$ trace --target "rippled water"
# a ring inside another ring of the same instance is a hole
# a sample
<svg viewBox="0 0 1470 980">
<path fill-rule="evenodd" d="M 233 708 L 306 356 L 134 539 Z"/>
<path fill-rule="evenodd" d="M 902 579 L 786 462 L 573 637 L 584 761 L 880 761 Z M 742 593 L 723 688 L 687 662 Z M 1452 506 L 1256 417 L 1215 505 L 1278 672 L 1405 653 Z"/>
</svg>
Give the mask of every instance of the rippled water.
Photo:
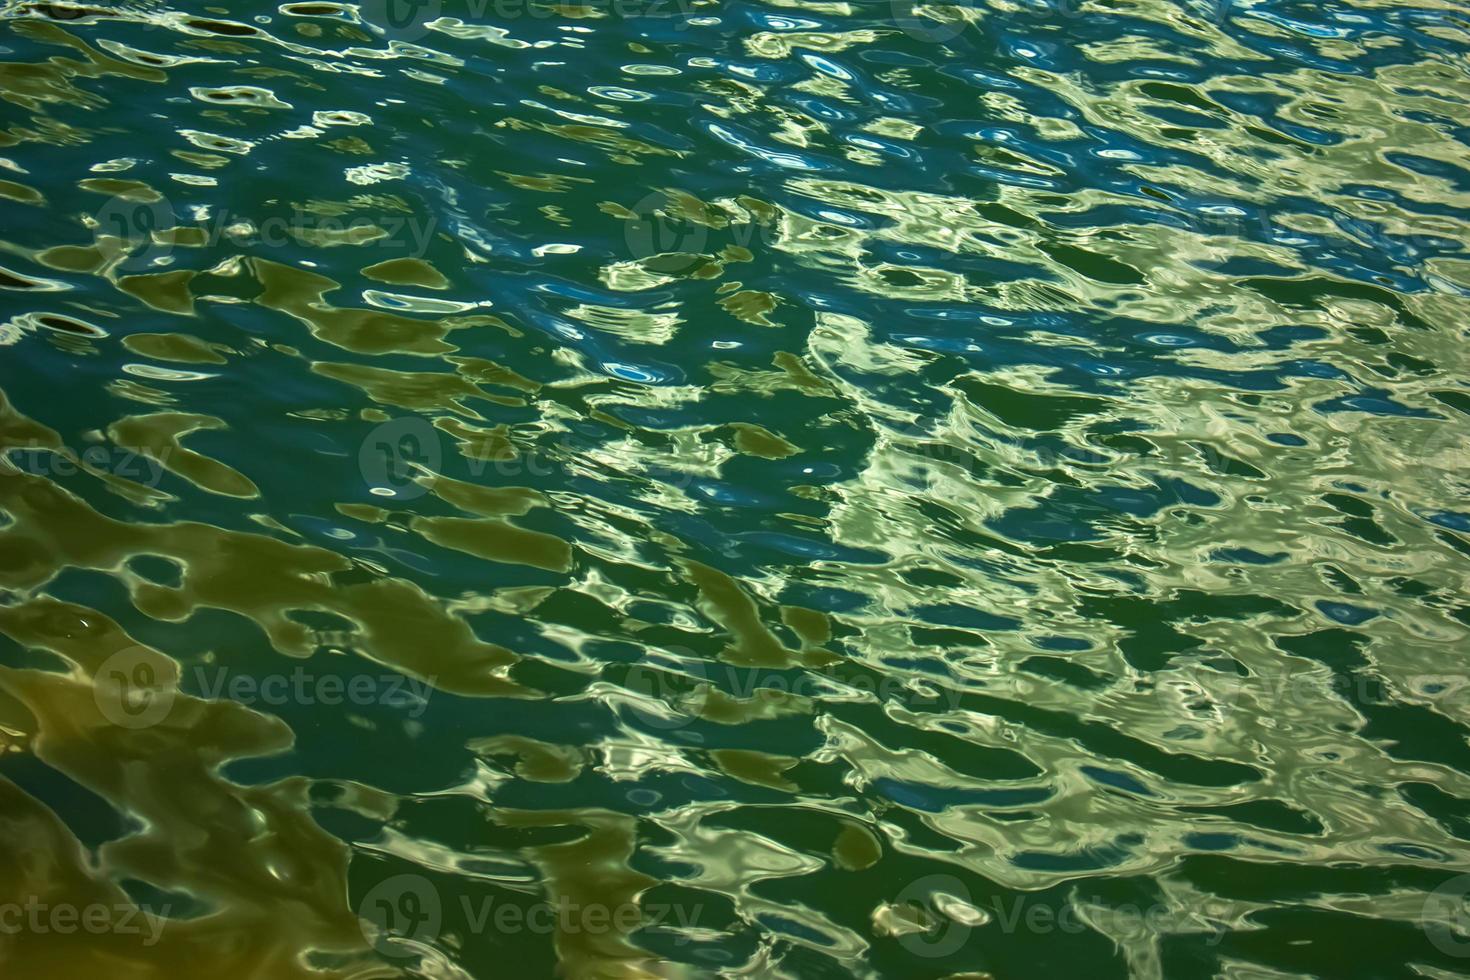
<svg viewBox="0 0 1470 980">
<path fill-rule="evenodd" d="M 250 977 L 1447 976 L 1470 971 L 1470 678 L 1466 675 L 1470 377 L 1470 10 L 1442 1 L 1096 0 L 920 6 L 838 0 L 608 0 L 572 5 L 509 0 L 198 5 L 7 3 L 0 13 L 0 445 L 0 953 L 7 977 Z"/>
</svg>

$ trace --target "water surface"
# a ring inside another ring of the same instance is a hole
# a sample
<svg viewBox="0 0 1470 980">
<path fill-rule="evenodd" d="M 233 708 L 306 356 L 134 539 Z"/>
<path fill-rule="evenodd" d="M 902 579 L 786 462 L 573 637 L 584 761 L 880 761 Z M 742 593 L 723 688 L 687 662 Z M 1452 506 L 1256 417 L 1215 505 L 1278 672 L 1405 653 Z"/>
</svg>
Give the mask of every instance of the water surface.
<svg viewBox="0 0 1470 980">
<path fill-rule="evenodd" d="M 1467 675 L 1470 437 L 1470 14 L 1439 0 L 1069 0 L 932 6 L 850 0 L 168 4 L 8 2 L 0 17 L 0 732 L 0 952 L 8 976 L 113 977 L 1444 977 L 1470 966 L 1470 680 Z"/>
</svg>

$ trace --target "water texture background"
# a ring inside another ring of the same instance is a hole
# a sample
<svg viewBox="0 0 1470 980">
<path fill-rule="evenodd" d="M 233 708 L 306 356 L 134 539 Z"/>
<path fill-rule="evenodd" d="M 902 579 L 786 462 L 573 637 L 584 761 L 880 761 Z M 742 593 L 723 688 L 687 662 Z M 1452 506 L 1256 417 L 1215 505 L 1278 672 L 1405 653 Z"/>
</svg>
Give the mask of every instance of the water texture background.
<svg viewBox="0 0 1470 980">
<path fill-rule="evenodd" d="M 905 0 L 610 0 L 572 5 L 520 0 L 184 5 L 5 3 L 0 20 L 0 955 L 7 976 L 214 977 L 1441 977 L 1470 973 L 1469 508 L 1470 13 L 1461 3 L 1118 0 L 911 5 Z"/>
</svg>

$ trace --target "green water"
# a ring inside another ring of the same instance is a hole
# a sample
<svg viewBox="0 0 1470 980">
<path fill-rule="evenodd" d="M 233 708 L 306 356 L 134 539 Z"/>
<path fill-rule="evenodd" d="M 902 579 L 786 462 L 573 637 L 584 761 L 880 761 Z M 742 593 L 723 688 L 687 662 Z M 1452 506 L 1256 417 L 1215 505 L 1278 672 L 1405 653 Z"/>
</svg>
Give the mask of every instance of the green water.
<svg viewBox="0 0 1470 980">
<path fill-rule="evenodd" d="M 0 965 L 5 978 L 736 977 L 1440 977 L 1470 974 L 1470 597 L 1470 60 L 1470 9 L 1437 0 L 1058 0 L 910 6 L 907 0 L 614 0 L 563 6 L 527 0 L 185 5 L 4 3 L 0 20 Z"/>
</svg>

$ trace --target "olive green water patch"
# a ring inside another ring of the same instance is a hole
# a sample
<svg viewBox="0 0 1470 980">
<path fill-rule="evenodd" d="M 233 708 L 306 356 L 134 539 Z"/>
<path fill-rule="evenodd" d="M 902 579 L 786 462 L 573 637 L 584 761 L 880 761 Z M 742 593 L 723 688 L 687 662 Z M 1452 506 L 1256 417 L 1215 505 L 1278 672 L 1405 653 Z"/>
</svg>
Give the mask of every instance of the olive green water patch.
<svg viewBox="0 0 1470 980">
<path fill-rule="evenodd" d="M 426 261 L 416 258 L 401 258 L 388 260 L 361 269 L 363 275 L 373 280 L 393 285 L 412 286 L 441 290 L 448 288 L 449 280 L 441 273 Z"/>
<path fill-rule="evenodd" d="M 313 372 L 357 387 L 375 402 L 426 413 L 435 410 L 451 411 L 475 419 L 482 417 L 464 404 L 467 399 L 490 399 L 483 390 L 456 374 L 437 372 L 409 372 L 358 364 L 317 362 L 310 365 Z"/>
<path fill-rule="evenodd" d="M 215 347 L 194 336 L 180 333 L 141 333 L 125 336 L 122 342 L 127 349 L 136 354 L 158 360 L 199 364 L 224 364 L 228 361 Z"/>
<path fill-rule="evenodd" d="M 540 390 L 540 384 L 497 362 L 479 357 L 449 356 L 447 360 L 456 365 L 457 370 L 468 379 L 479 384 L 498 385 L 533 394 Z"/>
<path fill-rule="evenodd" d="M 108 435 L 119 445 L 135 450 L 203 489 L 223 495 L 248 498 L 259 496 L 259 490 L 249 478 L 226 464 L 184 448 L 181 442 L 182 437 L 194 431 L 226 428 L 225 421 L 212 416 L 183 413 L 160 413 L 149 415 L 128 417 L 110 425 Z"/>
<path fill-rule="evenodd" d="M 730 423 L 736 434 L 735 445 L 740 452 L 769 459 L 780 459 L 799 453 L 800 448 L 765 428 L 752 423 Z"/>
<path fill-rule="evenodd" d="M 57 246 L 46 249 L 36 255 L 37 261 L 48 268 L 64 272 L 92 273 L 102 268 L 113 255 L 99 245 L 92 246 Z"/>
<path fill-rule="evenodd" d="M 208 229 L 194 226 L 175 226 L 169 228 L 151 231 L 150 236 L 153 242 L 159 245 L 194 248 L 207 246 L 210 236 Z"/>
<path fill-rule="evenodd" d="M 455 325 L 451 320 L 419 320 L 376 309 L 333 308 L 325 299 L 326 295 L 341 288 L 339 283 L 322 275 L 263 259 L 253 259 L 252 266 L 264 290 L 255 300 L 261 306 L 288 314 L 306 325 L 315 338 L 358 353 L 375 354 L 394 352 L 433 355 L 447 353 L 456 349 L 443 339 Z"/>
<path fill-rule="evenodd" d="M 783 605 L 780 610 L 782 621 L 799 636 L 807 646 L 820 646 L 831 640 L 831 624 L 827 615 L 819 611 L 799 606 Z"/>
<path fill-rule="evenodd" d="M 523 516 L 535 507 L 546 506 L 549 502 L 545 495 L 535 490 L 519 487 L 498 487 L 484 486 L 436 475 L 425 478 L 422 482 L 433 494 L 465 511 L 487 517 Z"/>
<path fill-rule="evenodd" d="M 518 527 L 507 522 L 488 518 L 416 517 L 411 520 L 410 527 L 429 541 L 481 558 L 504 563 L 527 565 L 551 571 L 566 572 L 571 568 L 571 546 L 554 535 Z"/>
<path fill-rule="evenodd" d="M 510 810 L 497 807 L 492 818 L 495 823 L 514 828 L 557 828 L 560 842 L 528 846 L 524 851 L 540 872 L 547 904 L 557 907 L 602 911 L 595 924 L 583 914 L 553 917 L 553 943 L 559 965 L 568 977 L 653 980 L 663 972 L 661 960 L 633 942 L 631 936 L 642 923 L 638 899 L 658 881 L 631 866 L 639 841 L 639 820 L 633 816 L 593 807 L 570 810 Z M 626 917 L 621 910 L 632 910 L 635 914 Z"/>
<path fill-rule="evenodd" d="M 0 197 L 21 203 L 36 205 L 45 205 L 45 197 L 41 192 L 29 186 L 8 180 L 0 180 Z"/>
<path fill-rule="evenodd" d="M 791 667 L 800 662 L 800 655 L 784 647 L 780 641 L 761 621 L 756 604 L 732 578 L 724 573 L 696 561 L 688 560 L 681 563 L 686 573 L 699 590 L 700 609 L 732 634 L 734 642 L 726 648 L 726 656 L 732 663 L 753 666 Z"/>
<path fill-rule="evenodd" d="M 133 603 L 152 618 L 181 622 L 199 608 L 218 608 L 245 616 L 260 626 L 278 652 L 306 658 L 317 650 L 313 632 L 287 615 L 294 609 L 321 609 L 355 623 L 354 650 L 449 692 L 477 696 L 527 696 L 533 692 L 505 675 L 518 658 L 506 648 L 478 640 L 465 622 L 415 584 L 397 578 L 361 577 L 359 566 L 333 551 L 195 523 L 130 524 L 110 519 L 42 477 L 18 473 L 0 481 L 0 505 L 16 520 L 0 530 L 0 553 L 10 557 L 0 568 L 0 587 L 32 589 L 50 580 L 64 568 L 114 569 L 135 553 L 170 559 L 181 568 L 182 582 L 176 589 L 139 581 L 130 585 Z"/>
<path fill-rule="evenodd" d="M 89 178 L 79 182 L 78 186 L 85 190 L 138 203 L 156 203 L 163 200 L 163 196 L 156 190 L 140 181 L 112 178 Z M 112 230 L 104 228 L 104 232 Z"/>
<path fill-rule="evenodd" d="M 485 757 L 510 756 L 516 759 L 515 771 L 518 776 L 536 782 L 559 783 L 570 782 L 580 774 L 586 762 L 584 754 L 576 747 L 559 745 L 524 736 L 506 734 L 492 737 L 473 739 L 466 746 L 472 751 Z"/>
<path fill-rule="evenodd" d="M 779 299 L 771 293 L 753 290 L 743 290 L 729 295 L 719 301 L 719 305 L 731 314 L 746 322 L 771 328 L 778 325 L 767 316 L 779 306 Z"/>
<path fill-rule="evenodd" d="M 192 270 L 177 270 L 172 272 L 126 276 L 119 279 L 117 285 L 120 290 L 136 297 L 153 309 L 181 315 L 193 314 L 194 308 L 194 298 L 190 290 L 190 284 L 198 273 Z"/>
<path fill-rule="evenodd" d="M 336 503 L 333 509 L 345 516 L 371 524 L 379 524 L 387 520 L 391 512 L 384 508 L 368 504 L 350 503 Z"/>
<path fill-rule="evenodd" d="M 511 462 L 520 455 L 510 438 L 508 426 L 478 427 L 450 417 L 441 417 L 434 420 L 435 427 L 451 435 L 456 441 L 457 451 L 466 458 L 486 462 Z"/>
<path fill-rule="evenodd" d="M 799 760 L 792 758 L 752 750 L 716 749 L 709 753 L 712 760 L 722 771 L 738 780 L 754 785 L 786 792 L 797 792 L 798 786 L 783 777 L 783 773 L 795 766 Z"/>
<path fill-rule="evenodd" d="M 876 835 L 866 827 L 853 823 L 845 823 L 833 845 L 832 851 L 834 863 L 840 868 L 851 871 L 858 871 L 871 867 L 881 859 L 883 852 L 882 847 Z"/>
<path fill-rule="evenodd" d="M 722 725 L 739 726 L 755 721 L 770 720 L 790 716 L 810 714 L 813 710 L 810 699 L 776 687 L 757 687 L 749 692 L 747 697 L 734 696 L 709 684 L 704 684 L 684 698 L 680 699 L 680 705 L 687 710 L 691 710 L 701 719 Z"/>
<path fill-rule="evenodd" d="M 310 819 L 305 781 L 293 779 L 242 787 L 219 774 L 224 761 L 285 752 L 294 739 L 284 722 L 229 700 L 204 700 L 179 690 L 180 664 L 135 640 L 108 617 L 91 608 L 40 597 L 0 609 L 0 633 L 31 649 L 46 650 L 68 661 L 72 671 L 0 669 L 0 689 L 25 707 L 28 748 L 37 759 L 138 822 L 123 836 L 104 845 L 105 872 L 83 856 L 88 852 L 55 817 L 9 782 L 0 779 L 0 797 L 13 831 L 0 843 L 0 861 L 20 876 L 9 883 L 40 901 L 104 910 L 115 936 L 133 938 L 111 944 L 79 943 L 64 930 L 41 930 L 10 942 L 6 962 L 14 969 L 60 970 L 74 976 L 133 962 L 180 975 L 248 975 L 258 970 L 304 980 L 307 973 L 273 967 L 305 955 L 308 949 L 362 950 L 364 942 L 345 900 L 348 848 Z M 210 894 L 224 906 L 206 921 L 138 908 L 112 875 Z M 262 837 L 250 848 L 227 847 L 240 833 L 243 819 Z M 269 920 L 270 938 L 262 942 L 247 938 L 265 920 Z M 196 801 L 192 807 L 177 807 L 180 798 Z"/>
</svg>

